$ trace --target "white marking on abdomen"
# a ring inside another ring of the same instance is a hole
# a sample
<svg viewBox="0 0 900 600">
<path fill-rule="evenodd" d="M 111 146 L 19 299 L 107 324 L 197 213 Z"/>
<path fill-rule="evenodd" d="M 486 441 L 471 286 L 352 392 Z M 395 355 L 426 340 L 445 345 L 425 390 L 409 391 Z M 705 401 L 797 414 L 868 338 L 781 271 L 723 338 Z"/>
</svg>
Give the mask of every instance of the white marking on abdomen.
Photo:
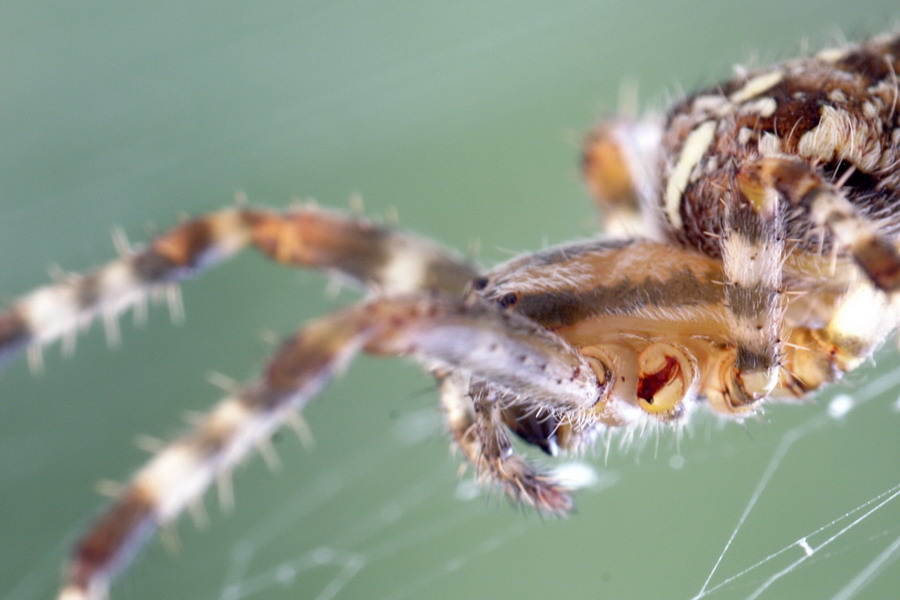
<svg viewBox="0 0 900 600">
<path fill-rule="evenodd" d="M 702 159 L 714 138 L 717 125 L 716 121 L 710 120 L 699 124 L 687 137 L 677 162 L 668 179 L 666 187 L 665 208 L 670 221 L 674 227 L 679 229 L 684 225 L 680 213 L 682 195 L 687 186 L 692 171 Z"/>
</svg>

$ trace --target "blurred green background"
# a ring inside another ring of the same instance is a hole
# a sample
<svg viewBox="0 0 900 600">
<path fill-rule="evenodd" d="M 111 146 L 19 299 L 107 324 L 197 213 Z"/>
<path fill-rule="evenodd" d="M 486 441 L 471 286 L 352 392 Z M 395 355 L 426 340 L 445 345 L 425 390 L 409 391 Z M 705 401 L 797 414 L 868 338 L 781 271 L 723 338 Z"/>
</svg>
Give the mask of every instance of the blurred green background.
<svg viewBox="0 0 900 600">
<path fill-rule="evenodd" d="M 396 208 L 404 226 L 463 250 L 480 240 L 479 261 L 488 266 L 519 252 L 594 233 L 598 223 L 579 181 L 577 165 L 581 132 L 616 107 L 621 82 L 638 81 L 643 106 L 661 106 L 672 96 L 729 74 L 730 65 L 756 56 L 763 63 L 795 54 L 806 38 L 812 47 L 880 31 L 898 19 L 896 0 L 849 2 L 450 2 L 65 2 L 0 2 L 0 286 L 4 303 L 45 281 L 49 263 L 77 272 L 113 257 L 110 228 L 118 224 L 137 242 L 176 222 L 178 215 L 202 213 L 229 204 L 238 189 L 256 203 L 281 207 L 297 196 L 340 208 L 359 192 L 372 216 Z M 307 412 L 318 444 L 309 452 L 288 434 L 276 440 L 284 466 L 273 476 L 256 457 L 236 474 L 237 509 L 224 515 L 210 496 L 212 526 L 203 532 L 184 519 L 178 526 L 181 548 L 174 556 L 155 540 L 113 591 L 114 599 L 361 598 L 690 598 L 699 591 L 770 463 L 778 465 L 713 579 L 714 585 L 788 546 L 787 551 L 709 595 L 714 598 L 745 598 L 776 576 L 763 598 L 828 598 L 849 585 L 855 598 L 895 598 L 899 585 L 900 501 L 890 502 L 780 579 L 778 573 L 804 555 L 797 541 L 826 525 L 809 543 L 819 545 L 851 522 L 828 523 L 900 483 L 898 387 L 886 382 L 886 391 L 837 422 L 823 417 L 831 392 L 802 407 L 774 407 L 759 421 L 739 426 L 700 419 L 676 450 L 672 434 L 637 451 L 592 457 L 602 484 L 578 494 L 578 513 L 566 521 L 543 520 L 496 497 L 469 499 L 437 420 L 437 397 L 430 380 L 405 362 L 363 358 Z M 34 377 L 21 359 L 0 375 L 0 599 L 27 600 L 50 597 L 70 543 L 106 503 L 92 489 L 97 479 L 125 479 L 147 456 L 132 444 L 137 433 L 167 438 L 179 431 L 183 412 L 206 410 L 220 394 L 203 379 L 212 369 L 241 380 L 253 376 L 270 350 L 260 332 L 286 333 L 354 295 L 326 296 L 323 276 L 275 267 L 250 253 L 184 287 L 188 322 L 175 328 L 161 308 L 142 331 L 123 320 L 124 347 L 110 352 L 98 327 L 83 335 L 71 361 L 49 349 L 46 372 Z M 870 395 L 862 386 L 879 376 L 869 367 L 835 392 Z M 890 352 L 880 361 L 881 373 L 897 365 Z"/>
</svg>

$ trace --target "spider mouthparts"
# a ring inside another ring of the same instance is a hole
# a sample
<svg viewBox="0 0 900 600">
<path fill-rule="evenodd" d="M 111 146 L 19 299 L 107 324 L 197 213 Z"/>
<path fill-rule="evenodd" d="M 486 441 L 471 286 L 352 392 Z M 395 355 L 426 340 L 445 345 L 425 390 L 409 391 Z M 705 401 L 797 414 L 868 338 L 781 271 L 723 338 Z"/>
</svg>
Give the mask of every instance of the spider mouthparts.
<svg viewBox="0 0 900 600">
<path fill-rule="evenodd" d="M 507 425 L 512 432 L 525 442 L 538 447 L 549 456 L 553 457 L 557 456 L 559 450 L 557 432 L 559 425 L 559 421 L 553 413 L 536 414 L 532 411 L 525 414 L 524 409 L 517 410 L 509 409 L 507 416 Z"/>
</svg>

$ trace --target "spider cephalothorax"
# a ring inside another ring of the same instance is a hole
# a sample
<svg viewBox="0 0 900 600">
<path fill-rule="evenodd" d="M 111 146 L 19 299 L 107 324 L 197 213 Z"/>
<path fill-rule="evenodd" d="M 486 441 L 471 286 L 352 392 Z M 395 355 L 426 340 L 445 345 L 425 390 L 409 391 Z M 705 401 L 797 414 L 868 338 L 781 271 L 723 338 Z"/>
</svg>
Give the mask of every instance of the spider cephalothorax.
<svg viewBox="0 0 900 600">
<path fill-rule="evenodd" d="M 834 381 L 869 357 L 896 325 L 900 265 L 897 247 L 900 193 L 900 37 L 894 35 L 753 71 L 679 101 L 663 118 L 650 117 L 638 123 L 613 119 L 599 126 L 585 144 L 584 168 L 588 184 L 608 219 L 610 237 L 570 244 L 517 258 L 486 273 L 426 240 L 355 217 L 306 208 L 281 212 L 241 206 L 193 219 L 100 269 L 33 291 L 0 314 L 0 356 L 74 337 L 78 328 L 100 315 L 114 333 L 115 316 L 161 289 L 177 295 L 177 282 L 251 245 L 279 263 L 332 270 L 356 280 L 372 293 L 369 299 L 309 324 L 280 347 L 259 378 L 236 389 L 190 431 L 174 441 L 143 467 L 76 548 L 60 595 L 67 600 L 104 597 L 110 580 L 153 529 L 175 518 L 219 476 L 284 423 L 291 423 L 334 372 L 358 352 L 415 357 L 439 379 L 443 409 L 454 441 L 484 481 L 545 512 L 564 513 L 572 506 L 566 491 L 512 450 L 510 432 L 549 453 L 584 448 L 604 432 L 683 423 L 698 408 L 737 419 L 758 413 L 767 401 L 798 399 Z"/>
</svg>

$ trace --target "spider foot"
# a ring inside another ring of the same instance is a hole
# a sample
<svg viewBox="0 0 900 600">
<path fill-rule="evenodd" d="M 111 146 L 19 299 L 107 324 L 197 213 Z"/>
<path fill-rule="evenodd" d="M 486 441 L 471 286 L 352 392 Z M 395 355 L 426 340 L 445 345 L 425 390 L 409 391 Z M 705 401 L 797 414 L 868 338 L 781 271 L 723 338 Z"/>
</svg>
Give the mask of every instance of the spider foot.
<svg viewBox="0 0 900 600">
<path fill-rule="evenodd" d="M 542 472 L 518 454 L 511 453 L 504 458 L 481 460 L 478 465 L 480 481 L 487 484 L 496 483 L 508 497 L 517 502 L 523 503 L 536 509 L 543 514 L 563 516 L 573 511 L 574 504 L 566 488 L 561 485 L 552 477 Z"/>
</svg>

